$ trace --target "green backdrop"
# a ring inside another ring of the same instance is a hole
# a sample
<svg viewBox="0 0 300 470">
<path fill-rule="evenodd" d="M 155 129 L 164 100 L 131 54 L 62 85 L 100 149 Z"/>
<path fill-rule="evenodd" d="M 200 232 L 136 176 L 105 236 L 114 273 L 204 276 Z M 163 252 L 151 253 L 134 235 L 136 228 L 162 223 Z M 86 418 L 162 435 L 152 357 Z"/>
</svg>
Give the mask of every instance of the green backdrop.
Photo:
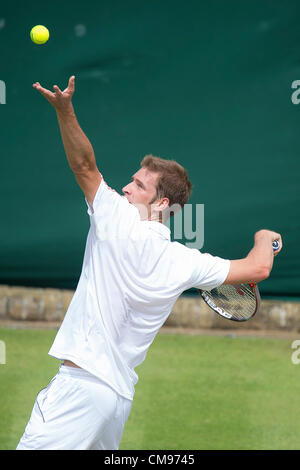
<svg viewBox="0 0 300 470">
<path fill-rule="evenodd" d="M 226 0 L 183 1 L 179 0 L 123 1 L 102 0 L 98 2 L 86 1 L 17 2 L 6 2 L 0 11 L 1 79 L 6 85 L 6 104 L 0 104 L 1 143 L 0 178 L 1 229 L 0 236 L 0 284 L 75 288 L 80 274 L 89 222 L 84 196 L 67 164 L 54 109 L 31 85 L 36 81 L 51 89 L 55 83 L 64 89 L 71 75 L 76 75 L 76 90 L 73 101 L 79 122 L 93 145 L 98 166 L 109 185 L 120 192 L 147 153 L 175 159 L 187 168 L 194 186 L 191 204 L 205 204 L 204 251 L 229 259 L 244 257 L 252 247 L 254 233 L 263 227 L 282 233 L 285 247 L 277 258 L 270 278 L 260 285 L 264 296 L 300 297 L 299 205 L 300 147 L 300 107 L 292 102 L 292 82 L 300 78 L 300 5 L 298 1 Z M 29 38 L 30 28 L 42 23 L 51 31 L 47 45 L 37 46 Z"/>
</svg>

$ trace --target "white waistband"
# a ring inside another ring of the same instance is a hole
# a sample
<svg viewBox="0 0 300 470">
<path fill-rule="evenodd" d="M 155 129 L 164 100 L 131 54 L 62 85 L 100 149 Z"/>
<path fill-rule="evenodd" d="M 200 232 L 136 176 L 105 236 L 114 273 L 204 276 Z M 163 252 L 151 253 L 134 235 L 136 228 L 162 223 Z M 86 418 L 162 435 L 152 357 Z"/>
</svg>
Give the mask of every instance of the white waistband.
<svg viewBox="0 0 300 470">
<path fill-rule="evenodd" d="M 60 375 L 61 374 L 78 378 L 82 378 L 83 379 L 88 380 L 106 385 L 108 385 L 99 378 L 85 370 L 81 368 L 70 366 L 69 366 L 62 364 L 61 363 L 58 374 Z"/>
</svg>

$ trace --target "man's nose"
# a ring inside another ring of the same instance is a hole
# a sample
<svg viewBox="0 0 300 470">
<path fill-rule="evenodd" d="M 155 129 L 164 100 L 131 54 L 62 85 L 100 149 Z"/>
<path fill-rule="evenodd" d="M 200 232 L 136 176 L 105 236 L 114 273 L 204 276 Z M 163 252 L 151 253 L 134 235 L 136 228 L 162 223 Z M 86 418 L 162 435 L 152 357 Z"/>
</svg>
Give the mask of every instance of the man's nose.
<svg viewBox="0 0 300 470">
<path fill-rule="evenodd" d="M 129 185 L 125 185 L 127 186 L 123 187 L 122 192 L 125 194 L 129 194 Z"/>
</svg>

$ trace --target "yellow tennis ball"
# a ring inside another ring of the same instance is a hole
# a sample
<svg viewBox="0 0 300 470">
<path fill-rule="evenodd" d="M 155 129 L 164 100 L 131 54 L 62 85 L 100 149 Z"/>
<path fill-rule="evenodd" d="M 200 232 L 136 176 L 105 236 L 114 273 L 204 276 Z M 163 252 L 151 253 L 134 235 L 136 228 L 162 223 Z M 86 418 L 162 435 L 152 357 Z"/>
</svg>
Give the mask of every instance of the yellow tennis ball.
<svg viewBox="0 0 300 470">
<path fill-rule="evenodd" d="M 30 36 L 32 41 L 37 44 L 43 44 L 47 42 L 49 38 L 49 33 L 48 29 L 44 26 L 40 25 L 37 25 L 31 29 Z"/>
</svg>

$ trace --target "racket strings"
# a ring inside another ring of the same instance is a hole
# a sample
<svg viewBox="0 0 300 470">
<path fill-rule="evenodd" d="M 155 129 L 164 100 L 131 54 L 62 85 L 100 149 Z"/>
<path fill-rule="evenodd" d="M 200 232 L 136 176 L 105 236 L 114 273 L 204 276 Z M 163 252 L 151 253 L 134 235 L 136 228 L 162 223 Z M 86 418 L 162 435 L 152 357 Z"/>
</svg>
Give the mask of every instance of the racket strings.
<svg viewBox="0 0 300 470">
<path fill-rule="evenodd" d="M 220 308 L 237 320 L 245 320 L 251 317 L 254 313 L 256 309 L 256 297 L 252 287 L 248 284 L 242 284 L 238 285 L 223 285 L 210 291 L 205 292 L 206 296 L 214 303 L 216 307 Z"/>
</svg>

